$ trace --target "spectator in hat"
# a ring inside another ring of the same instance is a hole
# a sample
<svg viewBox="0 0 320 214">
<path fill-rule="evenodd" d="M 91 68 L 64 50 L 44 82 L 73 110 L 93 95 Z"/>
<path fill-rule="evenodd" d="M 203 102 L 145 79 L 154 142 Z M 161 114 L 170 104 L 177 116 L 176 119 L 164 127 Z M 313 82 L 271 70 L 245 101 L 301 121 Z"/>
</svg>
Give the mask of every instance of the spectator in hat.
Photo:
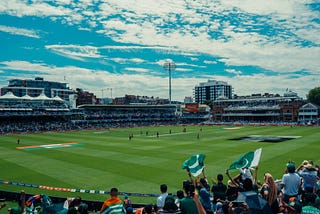
<svg viewBox="0 0 320 214">
<path fill-rule="evenodd" d="M 282 177 L 282 182 L 281 187 L 283 191 L 283 200 L 286 204 L 287 203 L 289 202 L 289 198 L 296 197 L 297 197 L 299 193 L 299 189 L 301 188 L 301 184 L 302 184 L 300 176 L 296 173 L 295 169 L 295 165 L 292 163 L 288 163 L 286 169 L 286 173 Z"/>
<path fill-rule="evenodd" d="M 310 162 L 303 163 L 306 163 L 299 166 L 299 170 L 297 170 L 299 175 L 302 179 L 302 191 L 304 192 L 306 188 L 306 186 L 310 186 L 314 189 L 316 185 L 319 180 L 319 177 L 317 176 L 318 172 L 317 171 Z"/>
<path fill-rule="evenodd" d="M 120 214 L 125 214 L 126 212 L 123 201 L 118 197 L 118 189 L 116 188 L 111 188 L 110 193 L 110 198 L 105 201 L 104 202 L 100 210 L 100 213 L 105 214 L 115 213 Z"/>
</svg>

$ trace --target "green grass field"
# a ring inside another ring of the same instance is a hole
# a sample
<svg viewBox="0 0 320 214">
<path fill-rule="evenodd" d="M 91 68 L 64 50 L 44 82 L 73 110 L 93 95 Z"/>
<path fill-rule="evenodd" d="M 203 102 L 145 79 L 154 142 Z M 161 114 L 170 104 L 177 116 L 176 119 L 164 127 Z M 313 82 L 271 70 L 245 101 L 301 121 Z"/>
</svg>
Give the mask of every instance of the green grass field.
<svg viewBox="0 0 320 214">
<path fill-rule="evenodd" d="M 229 165 L 242 154 L 262 147 L 262 154 L 257 177 L 262 181 L 264 172 L 269 172 L 277 179 L 281 179 L 287 161 L 292 160 L 299 164 L 304 160 L 312 160 L 319 165 L 320 159 L 320 127 L 277 127 L 271 126 L 251 127 L 247 126 L 236 129 L 227 129 L 221 126 L 186 126 L 186 132 L 182 131 L 184 127 L 176 126 L 162 126 L 160 127 L 150 127 L 89 131 L 81 131 L 73 132 L 12 135 L 1 136 L 0 153 L 1 180 L 58 187 L 97 190 L 108 190 L 112 187 L 117 187 L 121 192 L 138 193 L 159 193 L 159 185 L 165 182 L 168 186 L 168 192 L 175 193 L 182 185 L 182 181 L 188 179 L 186 171 L 181 169 L 183 161 L 189 158 L 193 154 L 202 153 L 206 155 L 205 163 L 207 177 L 215 177 L 219 172 L 224 174 Z M 109 195 L 82 193 L 70 193 L 58 191 L 51 191 L 34 188 L 0 184 L 0 189 L 19 192 L 23 188 L 29 194 L 44 193 L 50 195 L 64 197 L 78 195 L 85 199 L 98 200 L 104 201 Z M 233 138 L 243 137 L 249 135 L 302 136 L 299 138 L 277 143 L 273 143 L 229 140 Z M 30 150 L 15 149 L 19 146 L 31 146 L 49 144 L 69 143 L 75 142 L 81 145 L 61 148 Z M 146 198 L 134 197 L 133 203 L 147 202 L 155 203 L 156 198 Z M 135 136 L 131 141 L 128 137 L 131 133 Z M 231 171 L 232 176 L 239 171 Z M 17 138 L 20 138 L 20 145 L 17 144 Z M 159 139 L 156 136 L 156 132 L 160 133 Z M 199 132 L 200 139 L 196 139 Z"/>
</svg>

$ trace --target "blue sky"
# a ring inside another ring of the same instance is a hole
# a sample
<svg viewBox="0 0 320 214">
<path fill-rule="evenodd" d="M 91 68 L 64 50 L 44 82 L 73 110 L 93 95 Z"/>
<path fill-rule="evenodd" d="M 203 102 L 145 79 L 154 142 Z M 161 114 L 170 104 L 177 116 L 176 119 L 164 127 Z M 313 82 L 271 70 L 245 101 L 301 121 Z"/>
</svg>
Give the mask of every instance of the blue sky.
<svg viewBox="0 0 320 214">
<path fill-rule="evenodd" d="M 168 72 L 163 69 L 164 62 L 169 59 L 176 63 L 176 70 L 172 72 L 172 99 L 182 101 L 185 96 L 192 96 L 194 86 L 209 79 L 227 82 L 233 86 L 235 94 L 244 95 L 255 93 L 277 93 L 282 95 L 288 88 L 304 98 L 310 89 L 320 86 L 320 0 L 314 0 L 178 0 L 55 0 L 50 1 L 40 0 L 0 0 L 0 86 L 6 86 L 9 79 L 43 77 L 47 80 L 67 82 L 72 89 L 81 88 L 93 92 L 98 96 L 122 96 L 126 94 L 151 96 L 168 98 Z"/>
</svg>

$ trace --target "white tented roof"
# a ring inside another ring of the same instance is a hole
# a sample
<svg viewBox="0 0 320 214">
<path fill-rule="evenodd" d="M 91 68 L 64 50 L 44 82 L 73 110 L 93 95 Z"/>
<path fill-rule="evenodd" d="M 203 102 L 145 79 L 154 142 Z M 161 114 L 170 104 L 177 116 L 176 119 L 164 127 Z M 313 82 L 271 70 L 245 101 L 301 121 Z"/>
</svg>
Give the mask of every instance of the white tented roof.
<svg viewBox="0 0 320 214">
<path fill-rule="evenodd" d="M 32 98 L 35 100 L 50 100 L 52 99 L 48 97 L 43 93 L 42 93 L 37 97 Z"/>
<path fill-rule="evenodd" d="M 11 92 L 10 91 L 5 94 L 6 95 L 0 96 L 0 99 L 20 99 L 20 98 L 16 96 Z"/>
<path fill-rule="evenodd" d="M 65 101 L 63 99 L 58 96 L 54 96 L 56 97 L 52 98 L 52 100 L 59 101 Z"/>
<path fill-rule="evenodd" d="M 7 92 L 5 95 L 1 96 L 0 97 L 1 100 L 33 100 L 37 100 L 55 101 L 64 102 L 64 100 L 58 96 L 53 97 L 55 98 L 50 98 L 48 97 L 43 93 L 36 97 L 32 97 L 27 94 L 21 97 L 16 96 L 11 92 Z"/>
<path fill-rule="evenodd" d="M 30 96 L 27 94 L 19 98 L 22 99 L 26 100 L 30 100 L 34 99 L 34 98 Z"/>
</svg>

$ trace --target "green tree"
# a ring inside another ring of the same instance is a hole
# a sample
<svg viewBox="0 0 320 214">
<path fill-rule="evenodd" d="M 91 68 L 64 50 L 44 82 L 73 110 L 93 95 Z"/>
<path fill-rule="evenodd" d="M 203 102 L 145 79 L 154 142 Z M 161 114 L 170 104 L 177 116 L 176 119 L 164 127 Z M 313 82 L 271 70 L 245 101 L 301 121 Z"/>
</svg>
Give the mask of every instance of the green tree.
<svg viewBox="0 0 320 214">
<path fill-rule="evenodd" d="M 212 100 L 207 100 L 203 103 L 209 106 L 212 111 L 213 107 L 214 101 Z"/>
<path fill-rule="evenodd" d="M 311 89 L 308 94 L 307 97 L 308 101 L 311 103 L 318 105 L 320 105 L 320 87 L 316 87 L 316 88 Z"/>
</svg>

